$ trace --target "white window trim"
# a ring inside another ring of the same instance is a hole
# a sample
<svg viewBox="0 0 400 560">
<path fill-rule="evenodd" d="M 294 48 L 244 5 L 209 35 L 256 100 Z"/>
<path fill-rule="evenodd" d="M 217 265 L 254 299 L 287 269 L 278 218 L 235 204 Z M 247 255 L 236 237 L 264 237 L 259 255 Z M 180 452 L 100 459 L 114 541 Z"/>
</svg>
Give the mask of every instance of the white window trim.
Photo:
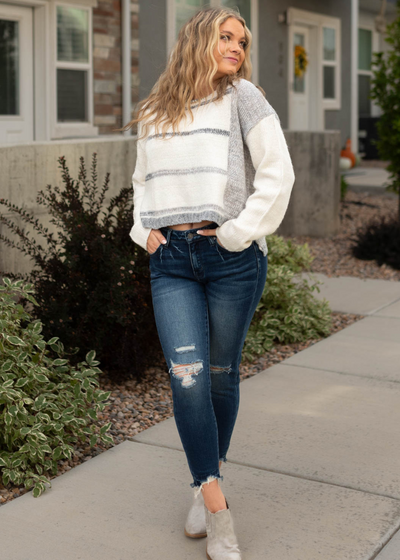
<svg viewBox="0 0 400 560">
<path fill-rule="evenodd" d="M 372 54 L 380 51 L 379 44 L 379 33 L 375 29 L 374 25 L 371 23 L 363 21 L 362 13 L 360 15 L 358 29 L 362 29 L 367 30 L 372 32 Z M 380 116 L 382 112 L 380 108 L 374 100 L 370 100 L 371 104 L 371 116 L 373 117 Z M 360 70 L 358 67 L 359 62 L 357 59 L 357 80 L 359 75 L 367 75 L 372 78 L 373 74 L 372 70 Z M 358 41 L 358 35 L 357 38 Z"/>
<path fill-rule="evenodd" d="M 71 7 L 70 2 L 57 2 L 52 3 L 51 26 L 52 64 L 53 71 L 51 79 L 52 101 L 51 105 L 52 121 L 52 131 L 51 135 L 52 139 L 85 137 L 98 135 L 98 127 L 93 125 L 94 118 L 93 87 L 93 34 L 92 11 L 91 7 L 84 4 L 78 4 L 74 2 L 74 7 L 88 11 L 88 31 L 89 63 L 58 62 L 57 57 L 57 6 Z M 71 122 L 65 123 L 57 121 L 57 68 L 62 68 L 87 70 L 87 110 L 88 122 Z"/>
<path fill-rule="evenodd" d="M 323 98 L 323 109 L 340 109 L 341 104 L 340 101 L 340 79 L 339 77 L 341 73 L 340 70 L 341 67 L 339 63 L 340 58 L 339 53 L 340 46 L 339 45 L 339 40 L 338 27 L 330 25 L 323 24 L 321 27 L 321 37 L 322 59 L 322 73 L 325 66 L 335 67 L 334 79 L 335 89 L 334 98 Z M 325 60 L 323 57 L 323 29 L 326 28 L 334 29 L 335 33 L 335 60 Z"/>
<path fill-rule="evenodd" d="M 334 17 L 326 16 L 322 14 L 293 8 L 288 8 L 287 13 L 287 21 L 288 25 L 294 25 L 301 24 L 318 28 L 318 34 L 319 52 L 317 53 L 318 61 L 318 66 L 320 69 L 320 90 L 322 110 L 341 110 L 341 70 L 342 66 L 341 45 L 341 19 Z M 334 28 L 336 33 L 336 61 L 323 61 L 323 27 Z M 336 67 L 335 76 L 335 98 L 331 99 L 323 99 L 323 66 L 331 66 Z M 291 80 L 289 75 L 289 85 Z"/>
<path fill-rule="evenodd" d="M 259 59 L 258 44 L 258 0 L 250 0 L 251 20 L 250 25 L 253 38 L 251 54 L 252 68 L 252 73 L 251 80 L 258 85 L 259 75 L 258 63 Z M 166 35 L 167 49 L 167 57 L 168 59 L 175 43 L 176 29 L 176 21 L 175 0 L 167 0 L 167 31 Z M 211 7 L 221 7 L 222 3 L 221 0 L 210 0 L 209 3 Z"/>
<path fill-rule="evenodd" d="M 32 7 L 34 32 L 33 46 L 34 54 L 34 86 L 33 90 L 34 100 L 34 141 L 48 141 L 52 139 L 65 137 L 65 130 L 61 136 L 56 136 L 54 128 L 55 94 L 54 90 L 55 82 L 54 45 L 56 33 L 53 21 L 54 3 L 50 0 L 6 0 L 10 4 L 28 6 Z M 98 135 L 98 128 L 91 125 L 85 127 L 85 123 L 79 123 L 79 130 L 76 128 L 71 130 L 68 136 L 79 137 L 85 136 L 92 137 Z M 97 0 L 70 0 L 64 4 L 84 7 L 97 7 Z M 89 85 L 93 89 L 93 73 Z M 93 92 L 90 101 L 93 105 Z M 82 127 L 86 128 L 82 134 Z"/>
</svg>

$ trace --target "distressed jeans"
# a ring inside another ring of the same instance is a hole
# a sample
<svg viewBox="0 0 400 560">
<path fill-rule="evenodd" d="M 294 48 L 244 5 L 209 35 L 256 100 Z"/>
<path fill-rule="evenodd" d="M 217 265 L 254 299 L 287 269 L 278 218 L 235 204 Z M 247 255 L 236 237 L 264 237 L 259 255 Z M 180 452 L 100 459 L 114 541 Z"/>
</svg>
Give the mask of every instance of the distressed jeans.
<svg viewBox="0 0 400 560">
<path fill-rule="evenodd" d="M 267 260 L 255 241 L 246 249 L 240 252 L 231 252 L 219 245 L 215 236 L 202 236 L 196 233 L 196 229 L 215 229 L 216 223 L 199 228 L 180 231 L 164 227 L 160 229 L 167 241 L 150 254 L 150 269 L 152 298 L 157 329 L 162 348 L 169 370 L 172 390 L 175 421 L 193 479 L 191 486 L 195 489 L 195 495 L 199 493 L 203 484 L 222 477 L 219 470 L 219 461 L 225 461 L 239 407 L 239 368 L 244 340 L 265 285 L 267 272 Z"/>
</svg>

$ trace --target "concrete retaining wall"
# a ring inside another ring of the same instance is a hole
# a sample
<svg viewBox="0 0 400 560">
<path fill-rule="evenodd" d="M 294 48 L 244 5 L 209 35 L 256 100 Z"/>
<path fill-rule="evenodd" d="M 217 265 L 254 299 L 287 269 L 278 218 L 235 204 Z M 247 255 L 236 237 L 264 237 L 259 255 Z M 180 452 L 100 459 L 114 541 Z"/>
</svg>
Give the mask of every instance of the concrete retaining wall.
<svg viewBox="0 0 400 560">
<path fill-rule="evenodd" d="M 285 134 L 292 160 L 296 178 L 287 212 L 278 232 L 282 235 L 301 235 L 319 237 L 325 237 L 335 234 L 339 227 L 340 175 L 339 164 L 341 144 L 340 131 L 333 130 L 321 132 L 297 131 L 286 131 Z"/>
<path fill-rule="evenodd" d="M 83 155 L 89 175 L 93 151 L 97 153 L 98 165 L 97 169 L 99 187 L 103 182 L 106 172 L 110 172 L 110 183 L 109 198 L 118 193 L 123 186 L 130 186 L 136 160 L 136 137 L 103 137 L 94 139 L 65 140 L 9 146 L 0 146 L 0 197 L 33 212 L 45 226 L 51 228 L 48 215 L 44 213 L 44 208 L 36 203 L 37 192 L 49 184 L 62 186 L 61 175 L 58 160 L 59 156 L 65 156 L 71 176 L 77 180 L 79 168 L 79 158 Z M 283 234 L 325 236 L 336 233 L 339 223 L 339 209 L 340 187 L 339 165 L 340 135 L 339 131 L 317 132 L 296 132 L 286 131 L 286 135 L 296 175 L 296 180 L 287 214 L 279 230 Z M 18 251 L 10 249 L 0 240 L 0 271 L 9 272 L 28 272 L 32 262 Z M 0 225 L 0 233 L 9 236 L 8 228 Z M 4 207 L 0 205 L 0 213 L 4 213 Z M 23 226 L 21 222 L 15 220 L 18 225 Z"/>
</svg>

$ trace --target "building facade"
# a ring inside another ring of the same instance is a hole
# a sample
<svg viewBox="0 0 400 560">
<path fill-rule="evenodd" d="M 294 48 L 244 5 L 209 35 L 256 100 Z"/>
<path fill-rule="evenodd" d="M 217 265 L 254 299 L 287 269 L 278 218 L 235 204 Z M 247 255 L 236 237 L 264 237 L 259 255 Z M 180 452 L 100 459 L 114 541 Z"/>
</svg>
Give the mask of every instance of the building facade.
<svg viewBox="0 0 400 560">
<path fill-rule="evenodd" d="M 340 130 L 342 144 L 351 137 L 353 150 L 357 151 L 362 123 L 379 116 L 379 109 L 369 99 L 372 53 L 386 48 L 382 24 L 376 21 L 377 15 L 389 22 L 395 17 L 395 0 L 257 0 L 213 0 L 207 4 L 202 0 L 43 0 L 0 0 L 0 144 L 5 145 L 73 138 L 94 138 L 98 136 L 121 134 L 116 129 L 127 123 L 138 100 L 146 96 L 164 68 L 180 28 L 198 9 L 206 5 L 238 7 L 254 36 L 252 51 L 253 82 L 262 86 L 269 101 L 279 114 L 284 129 L 309 131 Z M 303 76 L 297 74 L 295 61 L 299 49 L 306 53 L 308 64 Z"/>
</svg>

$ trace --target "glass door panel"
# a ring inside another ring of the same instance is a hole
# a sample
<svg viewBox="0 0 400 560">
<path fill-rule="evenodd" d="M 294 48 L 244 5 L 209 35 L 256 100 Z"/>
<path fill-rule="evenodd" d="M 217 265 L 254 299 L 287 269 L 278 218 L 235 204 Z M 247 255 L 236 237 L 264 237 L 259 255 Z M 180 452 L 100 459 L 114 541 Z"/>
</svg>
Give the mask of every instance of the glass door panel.
<svg viewBox="0 0 400 560">
<path fill-rule="evenodd" d="M 296 75 L 295 70 L 295 64 L 294 67 L 294 73 L 293 77 L 294 81 L 294 92 L 299 93 L 305 93 L 305 75 L 300 76 Z M 305 38 L 304 34 L 295 32 L 294 35 L 294 58 L 296 55 L 296 46 L 300 46 L 305 47 Z"/>
</svg>

